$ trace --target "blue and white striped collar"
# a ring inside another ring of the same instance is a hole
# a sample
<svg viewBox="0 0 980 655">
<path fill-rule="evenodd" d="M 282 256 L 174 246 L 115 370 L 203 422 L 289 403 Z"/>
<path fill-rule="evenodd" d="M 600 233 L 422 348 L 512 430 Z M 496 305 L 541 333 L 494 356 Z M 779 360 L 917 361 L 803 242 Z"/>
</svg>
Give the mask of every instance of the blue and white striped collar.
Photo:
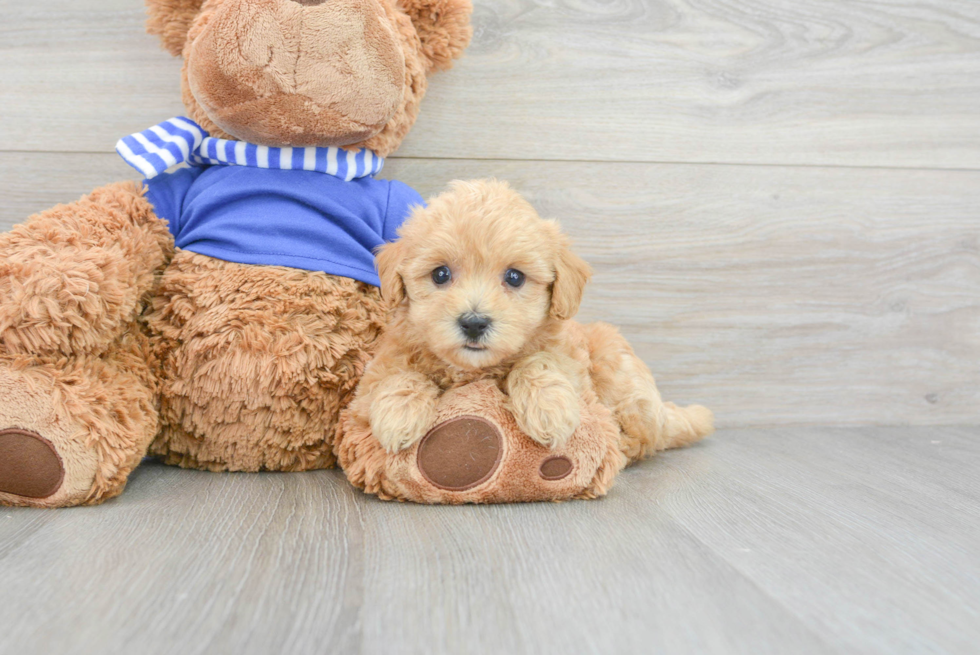
<svg viewBox="0 0 980 655">
<path fill-rule="evenodd" d="M 352 151 L 331 147 L 278 148 L 210 137 L 199 125 L 186 117 L 176 117 L 146 130 L 120 139 L 116 145 L 116 150 L 123 159 L 149 179 L 180 163 L 195 165 L 235 165 L 274 169 L 315 171 L 339 177 L 348 181 L 377 174 L 383 168 L 384 160 L 368 149 Z"/>
</svg>

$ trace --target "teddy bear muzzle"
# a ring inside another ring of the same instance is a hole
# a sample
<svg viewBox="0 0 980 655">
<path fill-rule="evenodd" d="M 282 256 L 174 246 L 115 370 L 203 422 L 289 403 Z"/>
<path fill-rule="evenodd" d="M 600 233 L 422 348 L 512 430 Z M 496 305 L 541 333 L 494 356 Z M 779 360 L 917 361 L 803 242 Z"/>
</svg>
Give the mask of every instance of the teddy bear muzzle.
<svg viewBox="0 0 980 655">
<path fill-rule="evenodd" d="M 323 3 L 312 0 L 225 0 L 215 3 L 185 51 L 189 90 L 210 118 L 220 129 L 240 140 L 267 146 L 344 146 L 360 142 L 379 133 L 394 116 L 402 100 L 405 81 L 404 53 L 386 8 L 380 0 L 332 0 Z"/>
</svg>

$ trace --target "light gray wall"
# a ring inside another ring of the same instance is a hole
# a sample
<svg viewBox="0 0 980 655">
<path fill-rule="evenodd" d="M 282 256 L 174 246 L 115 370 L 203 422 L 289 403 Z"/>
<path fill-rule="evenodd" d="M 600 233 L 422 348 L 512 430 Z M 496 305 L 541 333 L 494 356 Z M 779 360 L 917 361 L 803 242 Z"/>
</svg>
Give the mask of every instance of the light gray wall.
<svg viewBox="0 0 980 655">
<path fill-rule="evenodd" d="M 980 419 L 980 3 L 970 0 L 903 0 L 885 4 L 863 0 L 771 0 L 765 3 L 690 3 L 679 0 L 640 0 L 539 3 L 528 0 L 478 0 L 473 47 L 453 71 L 433 77 L 418 125 L 385 171 L 431 194 L 451 178 L 495 176 L 508 179 L 546 214 L 561 219 L 597 272 L 580 316 L 618 323 L 657 375 L 666 398 L 715 408 L 722 426 L 813 424 L 978 424 Z M 53 0 L 43 4 L 0 0 L 0 119 L 0 226 L 4 229 L 52 203 L 68 201 L 101 183 L 135 175 L 111 153 L 115 139 L 180 113 L 178 64 L 143 32 L 140 0 Z"/>
</svg>

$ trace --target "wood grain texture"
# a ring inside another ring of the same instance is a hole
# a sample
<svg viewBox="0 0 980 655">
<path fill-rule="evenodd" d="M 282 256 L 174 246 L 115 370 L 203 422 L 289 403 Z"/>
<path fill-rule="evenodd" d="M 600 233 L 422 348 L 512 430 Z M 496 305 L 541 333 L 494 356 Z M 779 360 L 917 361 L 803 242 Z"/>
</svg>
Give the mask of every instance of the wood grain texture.
<svg viewBox="0 0 980 655">
<path fill-rule="evenodd" d="M 509 180 L 547 216 L 560 218 L 596 271 L 579 318 L 617 323 L 653 370 L 666 397 L 681 402 L 703 402 L 714 409 L 722 426 L 781 424 L 980 424 L 980 176 L 980 172 L 865 170 L 835 168 L 407 160 L 390 161 L 383 174 L 406 181 L 427 196 L 442 190 L 449 179 L 495 176 Z M 93 186 L 131 175 L 115 155 L 0 154 L 0 228 L 52 204 L 74 199 Z"/>
<path fill-rule="evenodd" d="M 490 158 L 813 164 L 915 167 L 980 168 L 980 3 L 970 0 L 751 0 L 735 3 L 710 0 L 476 0 L 474 42 L 465 59 L 451 72 L 434 78 L 419 122 L 399 154 L 408 157 Z M 3 110 L 0 150 L 110 152 L 117 138 L 183 112 L 178 93 L 179 62 L 160 50 L 154 38 L 144 35 L 140 0 L 52 0 L 42 3 L 0 0 L 0 106 Z"/>
<path fill-rule="evenodd" d="M 618 652 L 779 653 L 972 653 L 980 636 L 980 527 L 980 489 L 975 474 L 980 461 L 980 431 L 976 428 L 797 428 L 723 432 L 694 448 L 672 452 L 626 470 L 608 498 L 598 501 L 490 507 L 432 507 L 383 503 L 352 490 L 338 470 L 301 474 L 210 474 L 146 464 L 136 472 L 125 495 L 101 507 L 62 511 L 0 510 L 0 653 L 309 653 L 607 653 Z"/>
</svg>

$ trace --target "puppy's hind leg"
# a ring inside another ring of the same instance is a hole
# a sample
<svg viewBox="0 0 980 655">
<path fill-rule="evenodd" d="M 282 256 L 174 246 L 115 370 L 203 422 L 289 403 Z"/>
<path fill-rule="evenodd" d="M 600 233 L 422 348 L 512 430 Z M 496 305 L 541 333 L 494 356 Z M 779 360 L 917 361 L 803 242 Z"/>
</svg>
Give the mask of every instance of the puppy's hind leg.
<svg viewBox="0 0 980 655">
<path fill-rule="evenodd" d="M 653 376 L 647 366 L 636 356 L 628 342 L 613 326 L 602 322 L 583 326 L 588 339 L 591 361 L 591 375 L 600 401 L 612 410 L 621 427 L 623 451 L 631 461 L 636 461 L 657 451 L 684 446 L 699 440 L 713 432 L 713 413 L 706 408 L 698 405 L 679 407 L 673 403 L 662 401 Z"/>
</svg>

